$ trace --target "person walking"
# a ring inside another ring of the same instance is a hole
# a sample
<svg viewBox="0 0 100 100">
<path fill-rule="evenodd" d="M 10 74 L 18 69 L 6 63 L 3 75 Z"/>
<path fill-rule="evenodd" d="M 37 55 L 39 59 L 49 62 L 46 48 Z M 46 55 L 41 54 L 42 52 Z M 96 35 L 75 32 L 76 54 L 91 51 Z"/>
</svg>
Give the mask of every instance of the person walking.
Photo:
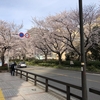
<svg viewBox="0 0 100 100">
<path fill-rule="evenodd" d="M 11 71 L 11 75 L 14 76 L 15 70 L 15 66 L 14 68 L 15 64 L 14 62 L 12 65 L 11 63 L 11 68 L 10 69 Z"/>
</svg>

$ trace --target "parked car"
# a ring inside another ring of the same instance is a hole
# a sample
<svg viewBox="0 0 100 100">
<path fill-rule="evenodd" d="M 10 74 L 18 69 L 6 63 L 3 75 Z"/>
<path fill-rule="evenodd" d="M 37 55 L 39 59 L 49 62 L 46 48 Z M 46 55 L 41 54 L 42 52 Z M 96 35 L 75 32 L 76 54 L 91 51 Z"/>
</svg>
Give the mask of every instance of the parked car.
<svg viewBox="0 0 100 100">
<path fill-rule="evenodd" d="M 17 68 L 26 68 L 27 66 L 25 62 L 20 62 L 17 66 Z"/>
</svg>

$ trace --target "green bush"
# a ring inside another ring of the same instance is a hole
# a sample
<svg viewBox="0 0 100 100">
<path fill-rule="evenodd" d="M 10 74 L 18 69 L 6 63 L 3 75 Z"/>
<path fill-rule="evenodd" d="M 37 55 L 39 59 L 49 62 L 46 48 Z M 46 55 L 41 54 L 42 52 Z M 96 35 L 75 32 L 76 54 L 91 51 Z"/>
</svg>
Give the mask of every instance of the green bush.
<svg viewBox="0 0 100 100">
<path fill-rule="evenodd" d="M 66 65 L 64 66 L 69 65 L 70 65 L 70 61 L 62 61 L 62 65 Z"/>
<path fill-rule="evenodd" d="M 87 64 L 87 66 L 93 66 L 98 69 L 100 69 L 100 61 L 88 61 Z"/>
<path fill-rule="evenodd" d="M 76 67 L 80 67 L 81 66 L 81 62 L 79 61 L 73 61 L 74 64 L 71 66 Z M 62 64 L 64 66 L 70 67 L 70 61 L 63 61 Z"/>
<path fill-rule="evenodd" d="M 49 60 L 46 62 L 51 64 L 52 63 L 58 65 L 59 63 L 59 61 L 55 59 L 51 59 L 53 60 Z"/>
<path fill-rule="evenodd" d="M 79 61 L 73 61 L 75 66 L 76 66 L 80 67 L 81 66 L 81 62 Z"/>
<path fill-rule="evenodd" d="M 0 68 L 0 72 L 2 70 L 8 70 L 8 67 L 6 66 L 1 66 Z"/>
<path fill-rule="evenodd" d="M 98 70 L 92 65 L 93 66 L 89 66 L 87 67 L 88 71 L 95 72 Z"/>
<path fill-rule="evenodd" d="M 74 64 L 71 68 L 70 65 L 70 61 L 62 61 L 62 63 L 63 64 L 59 65 L 59 61 L 54 59 L 45 61 L 46 60 L 35 60 L 37 59 L 34 60 L 26 61 L 26 64 L 29 65 L 34 65 L 32 66 L 36 65 L 48 67 L 61 68 L 61 69 L 64 68 L 71 70 L 79 70 L 80 71 L 81 66 L 81 62 L 77 60 L 73 60 Z M 100 61 L 88 61 L 87 64 L 86 69 L 87 67 L 87 71 L 92 72 L 100 72 Z"/>
<path fill-rule="evenodd" d="M 45 61 L 43 60 L 34 60 L 35 65 L 36 64 L 43 63 Z"/>
<path fill-rule="evenodd" d="M 28 61 L 28 63 L 34 65 L 34 64 L 45 65 L 49 66 L 50 65 L 56 65 L 60 63 L 56 60 L 46 60 L 48 61 L 42 60 L 34 60 L 32 61 Z"/>
</svg>

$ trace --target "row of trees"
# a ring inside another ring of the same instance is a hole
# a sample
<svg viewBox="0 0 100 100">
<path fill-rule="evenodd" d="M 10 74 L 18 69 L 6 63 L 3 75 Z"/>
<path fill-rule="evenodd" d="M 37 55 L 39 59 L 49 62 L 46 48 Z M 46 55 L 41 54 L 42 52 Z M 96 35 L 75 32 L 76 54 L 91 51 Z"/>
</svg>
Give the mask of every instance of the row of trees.
<svg viewBox="0 0 100 100">
<path fill-rule="evenodd" d="M 17 25 L 13 23 L 10 23 L 0 20 L 0 55 L 2 62 L 3 65 L 4 63 L 4 58 L 5 54 L 9 54 L 10 57 L 21 57 L 25 59 L 27 55 L 30 56 L 36 55 L 35 54 L 36 52 L 41 53 L 45 55 L 45 60 L 47 60 L 47 56 L 53 53 L 57 54 L 59 59 L 59 63 L 61 63 L 62 59 L 62 55 L 66 52 L 67 53 L 71 53 L 73 54 L 75 58 L 80 59 L 81 54 L 80 51 L 80 41 L 79 22 L 79 12 L 77 8 L 76 10 L 68 11 L 70 12 L 64 11 L 62 12 L 53 16 L 49 16 L 42 20 L 38 20 L 35 18 L 32 19 L 32 20 L 34 27 L 28 30 L 28 32 L 30 35 L 30 37 L 28 38 L 20 38 L 18 35 L 20 31 L 20 29 L 24 26 L 22 25 Z M 85 54 L 87 58 L 87 53 L 91 51 L 92 55 L 90 58 L 99 59 L 100 61 L 100 16 L 99 18 L 100 13 L 100 9 L 95 7 L 94 5 L 88 5 L 90 6 L 85 6 L 83 10 L 83 14 L 84 30 L 84 36 L 85 40 L 84 42 Z M 96 51 L 98 54 L 97 56 L 95 53 Z"/>
<path fill-rule="evenodd" d="M 81 55 L 80 50 L 80 40 L 79 23 L 80 23 L 79 18 L 79 13 L 78 9 L 75 10 L 71 10 L 73 11 L 67 12 L 65 11 L 60 13 L 53 16 L 49 16 L 42 20 L 38 20 L 35 18 L 32 19 L 33 25 L 34 23 L 34 28 L 33 28 L 28 31 L 31 35 L 32 39 L 31 40 L 32 45 L 37 48 L 43 52 L 45 56 L 45 60 L 47 60 L 47 56 L 49 53 L 50 52 L 56 53 L 57 54 L 59 59 L 59 63 L 61 63 L 62 59 L 61 58 L 63 53 L 66 52 L 73 52 L 76 58 L 77 56 L 79 60 Z M 87 59 L 87 53 L 90 52 L 91 52 L 93 56 L 93 54 L 95 50 L 99 49 L 98 52 L 100 56 L 100 18 L 99 14 L 100 15 L 99 7 L 98 9 L 93 5 L 87 5 L 89 6 L 85 6 L 83 10 L 83 18 L 84 36 L 85 40 L 84 43 L 85 55 Z M 99 56 L 99 61 L 100 59 L 100 57 Z"/>
<path fill-rule="evenodd" d="M 5 63 L 6 58 L 7 59 L 9 60 L 9 58 L 15 59 L 15 58 L 19 57 L 19 59 L 24 58 L 25 58 L 27 53 L 29 53 L 31 52 L 27 49 L 29 48 L 28 41 L 24 41 L 26 40 L 19 37 L 20 30 L 21 30 L 23 26 L 22 24 L 20 25 L 16 25 L 15 23 L 11 23 L 4 21 L 0 20 L 0 57 L 2 64 L 3 67 Z"/>
</svg>

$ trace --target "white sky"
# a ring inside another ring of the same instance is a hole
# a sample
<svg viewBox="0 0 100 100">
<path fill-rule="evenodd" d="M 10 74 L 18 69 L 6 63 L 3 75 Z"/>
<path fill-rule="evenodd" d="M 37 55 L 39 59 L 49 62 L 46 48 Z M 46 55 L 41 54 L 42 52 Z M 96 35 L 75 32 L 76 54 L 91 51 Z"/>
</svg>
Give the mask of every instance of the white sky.
<svg viewBox="0 0 100 100">
<path fill-rule="evenodd" d="M 0 20 L 3 20 L 9 22 L 13 22 L 18 25 L 22 23 L 24 24 L 22 25 L 24 25 L 22 30 L 21 31 L 25 32 L 23 33 L 27 32 L 27 29 L 30 29 L 33 25 L 31 21 L 32 21 L 32 18 L 37 17 L 35 18 L 41 19 L 47 17 L 45 16 L 54 15 L 57 13 L 59 13 L 66 10 L 66 11 L 70 11 L 72 9 L 78 8 L 78 1 L 80 0 L 1 0 L 0 3 Z M 83 2 L 83 6 L 86 5 L 92 4 L 96 4 L 96 6 L 99 6 L 100 4 L 100 0 L 82 0 Z"/>
</svg>

